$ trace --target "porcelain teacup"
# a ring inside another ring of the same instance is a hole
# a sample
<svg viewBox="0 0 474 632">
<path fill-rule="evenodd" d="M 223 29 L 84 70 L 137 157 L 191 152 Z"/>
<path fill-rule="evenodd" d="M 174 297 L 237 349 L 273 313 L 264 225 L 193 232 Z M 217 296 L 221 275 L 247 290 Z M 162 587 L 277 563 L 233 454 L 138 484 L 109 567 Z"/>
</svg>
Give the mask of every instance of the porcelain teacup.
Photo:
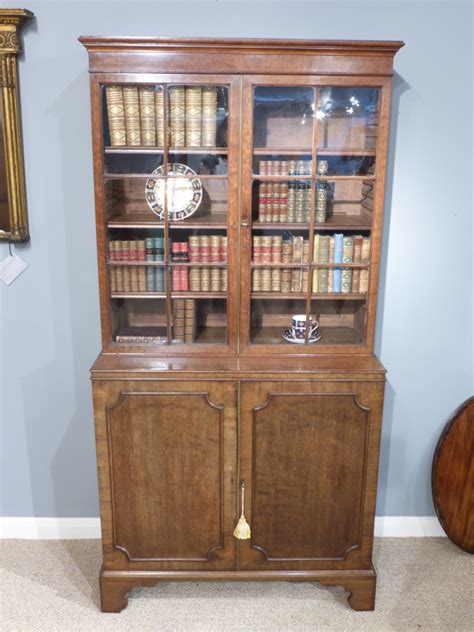
<svg viewBox="0 0 474 632">
<path fill-rule="evenodd" d="M 292 334 L 295 339 L 304 339 L 306 335 L 307 323 L 305 314 L 297 314 L 292 316 L 292 325 L 291 330 Z M 318 328 L 318 321 L 313 320 L 313 316 L 309 316 L 308 324 L 309 326 L 309 335 L 310 337 L 315 333 Z"/>
</svg>

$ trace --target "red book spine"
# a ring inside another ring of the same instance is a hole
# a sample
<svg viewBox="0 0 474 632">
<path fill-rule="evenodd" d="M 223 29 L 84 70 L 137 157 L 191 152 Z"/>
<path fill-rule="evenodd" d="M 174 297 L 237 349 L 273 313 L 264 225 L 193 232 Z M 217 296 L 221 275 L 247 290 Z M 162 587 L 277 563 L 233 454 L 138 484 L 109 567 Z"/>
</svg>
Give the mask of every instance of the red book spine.
<svg viewBox="0 0 474 632">
<path fill-rule="evenodd" d="M 181 261 L 188 262 L 189 260 L 189 256 L 188 243 L 186 242 L 180 242 L 180 257 Z"/>
<path fill-rule="evenodd" d="M 179 261 L 180 259 L 180 243 L 178 242 L 172 242 L 172 247 L 171 251 L 172 255 L 172 261 Z"/>
</svg>

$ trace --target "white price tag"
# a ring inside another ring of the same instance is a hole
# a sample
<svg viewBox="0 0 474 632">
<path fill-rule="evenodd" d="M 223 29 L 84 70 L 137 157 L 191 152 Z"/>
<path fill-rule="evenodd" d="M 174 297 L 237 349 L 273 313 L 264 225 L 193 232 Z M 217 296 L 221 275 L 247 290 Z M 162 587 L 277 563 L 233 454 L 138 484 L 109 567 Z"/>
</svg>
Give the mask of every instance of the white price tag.
<svg viewBox="0 0 474 632">
<path fill-rule="evenodd" d="M 24 261 L 17 255 L 14 253 L 7 256 L 4 260 L 0 262 L 0 279 L 4 281 L 8 286 L 28 267 L 25 261 Z"/>
</svg>

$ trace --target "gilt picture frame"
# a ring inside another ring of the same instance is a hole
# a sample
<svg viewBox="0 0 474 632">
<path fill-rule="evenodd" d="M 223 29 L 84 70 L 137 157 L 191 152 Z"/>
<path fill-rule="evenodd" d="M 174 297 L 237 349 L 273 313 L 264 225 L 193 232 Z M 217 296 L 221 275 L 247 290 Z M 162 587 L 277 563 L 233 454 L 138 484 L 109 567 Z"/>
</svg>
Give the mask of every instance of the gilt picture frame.
<svg viewBox="0 0 474 632">
<path fill-rule="evenodd" d="M 34 17 L 33 13 L 25 9 L 0 9 L 0 240 L 24 242 L 29 240 L 29 236 L 23 150 L 19 97 L 17 60 L 22 51 L 20 32 L 25 23 Z"/>
</svg>

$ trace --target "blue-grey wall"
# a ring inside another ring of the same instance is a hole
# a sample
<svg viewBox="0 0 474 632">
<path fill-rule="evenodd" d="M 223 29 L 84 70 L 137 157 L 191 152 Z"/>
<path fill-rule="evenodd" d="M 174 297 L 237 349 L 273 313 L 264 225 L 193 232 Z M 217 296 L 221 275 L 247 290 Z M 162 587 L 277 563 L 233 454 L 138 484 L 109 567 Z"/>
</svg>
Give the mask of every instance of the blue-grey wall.
<svg viewBox="0 0 474 632">
<path fill-rule="evenodd" d="M 30 266 L 10 288 L 0 283 L 1 325 L 2 516 L 97 516 L 98 512 L 92 409 L 88 370 L 99 350 L 99 312 L 95 247 L 87 56 L 77 39 L 80 34 L 117 34 L 374 39 L 403 39 L 407 45 L 395 58 L 394 96 L 378 321 L 377 351 L 388 370 L 378 505 L 378 515 L 431 515 L 430 465 L 438 435 L 453 409 L 473 392 L 472 301 L 472 97 L 472 2 L 291 2 L 163 1 L 129 2 L 27 2 L 38 19 L 24 34 L 26 54 L 20 64 L 26 174 L 32 243 L 16 249 Z M 5 244 L 1 244 L 0 260 L 9 252 Z"/>
</svg>

